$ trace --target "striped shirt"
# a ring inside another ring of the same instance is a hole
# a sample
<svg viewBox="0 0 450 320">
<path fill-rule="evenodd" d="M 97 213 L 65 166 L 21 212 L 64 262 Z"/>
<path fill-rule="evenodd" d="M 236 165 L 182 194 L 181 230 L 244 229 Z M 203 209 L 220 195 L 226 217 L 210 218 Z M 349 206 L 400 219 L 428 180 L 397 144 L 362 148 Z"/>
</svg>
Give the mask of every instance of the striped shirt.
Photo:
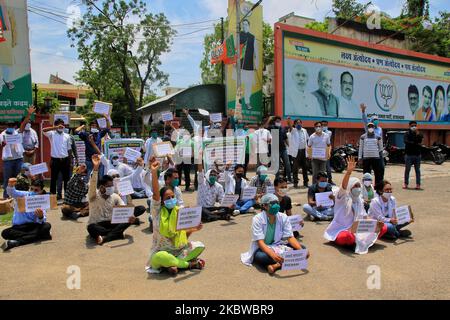
<svg viewBox="0 0 450 320">
<path fill-rule="evenodd" d="M 371 133 L 366 133 L 361 136 L 359 146 L 358 159 L 380 158 L 380 154 L 383 149 L 383 147 L 382 138 L 377 135 L 374 134 L 376 133 L 369 134 Z"/>
</svg>

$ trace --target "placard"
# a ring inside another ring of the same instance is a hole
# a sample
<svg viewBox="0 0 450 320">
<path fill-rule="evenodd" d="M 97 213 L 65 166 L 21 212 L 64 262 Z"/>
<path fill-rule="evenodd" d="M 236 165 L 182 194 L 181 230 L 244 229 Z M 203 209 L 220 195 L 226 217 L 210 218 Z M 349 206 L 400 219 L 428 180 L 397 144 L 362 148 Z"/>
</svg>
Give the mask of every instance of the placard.
<svg viewBox="0 0 450 320">
<path fill-rule="evenodd" d="M 129 195 L 134 193 L 134 188 L 133 190 L 132 184 L 130 179 L 125 179 L 117 181 L 117 188 L 120 195 L 123 196 Z"/>
<path fill-rule="evenodd" d="M 29 169 L 31 175 L 35 175 L 42 174 L 48 172 L 48 168 L 46 163 L 44 162 L 42 163 L 30 166 Z"/>
<path fill-rule="evenodd" d="M 243 188 L 241 194 L 242 194 L 241 199 L 243 200 L 247 200 L 254 199 L 256 196 L 257 191 L 257 187 L 245 187 L 247 188 Z"/>
<path fill-rule="evenodd" d="M 112 104 L 104 102 L 99 101 L 95 101 L 94 103 L 93 110 L 94 113 L 103 114 L 101 115 L 105 114 L 110 115 L 110 114 L 112 110 Z"/>
<path fill-rule="evenodd" d="M 171 121 L 175 118 L 173 118 L 173 113 L 169 112 L 165 112 L 161 115 L 162 117 L 162 121 L 165 122 Z"/>
<path fill-rule="evenodd" d="M 358 220 L 354 222 L 351 229 L 352 233 L 378 233 L 380 229 L 380 225 L 379 221 L 371 219 L 361 219 L 363 220 Z"/>
<path fill-rule="evenodd" d="M 225 194 L 222 201 L 221 206 L 224 207 L 229 207 L 236 204 L 237 200 L 239 199 L 239 195 L 231 194 Z"/>
<path fill-rule="evenodd" d="M 86 152 L 85 142 L 81 140 L 76 140 L 75 143 L 77 151 L 78 159 L 79 164 L 85 164 L 86 162 L 86 157 L 85 150 Z"/>
<path fill-rule="evenodd" d="M 56 195 L 50 194 L 43 195 L 37 195 L 33 196 L 21 197 L 16 199 L 19 212 L 33 212 L 37 209 L 47 210 L 48 209 L 56 209 L 58 208 Z"/>
<path fill-rule="evenodd" d="M 190 147 L 182 147 L 181 150 L 181 157 L 184 158 L 191 158 L 192 156 L 192 148 Z"/>
<path fill-rule="evenodd" d="M 111 224 L 114 224 L 129 223 L 129 218 L 133 216 L 134 214 L 134 206 L 114 206 L 113 209 L 112 215 Z"/>
<path fill-rule="evenodd" d="M 70 113 L 56 113 L 52 115 L 52 123 L 58 119 L 59 119 L 63 120 L 65 125 L 70 125 Z"/>
<path fill-rule="evenodd" d="M 397 208 L 396 207 L 395 214 L 398 221 L 398 225 L 402 225 L 407 223 L 414 222 L 414 220 L 410 206 L 405 205 Z"/>
<path fill-rule="evenodd" d="M 172 145 L 171 142 L 163 142 L 161 143 L 157 143 L 153 144 L 153 148 L 154 154 L 156 157 L 164 157 L 168 155 L 174 155 L 174 153 L 175 153 Z"/>
<path fill-rule="evenodd" d="M 132 162 L 136 162 L 136 160 L 142 156 L 140 151 L 137 151 L 134 149 L 127 147 L 123 156 L 123 157 Z"/>
<path fill-rule="evenodd" d="M 307 253 L 308 253 L 307 249 L 302 249 L 300 250 L 294 250 L 286 251 L 283 256 L 284 262 L 283 262 L 281 270 L 285 271 L 290 270 L 306 270 L 308 266 L 307 257 Z"/>
<path fill-rule="evenodd" d="M 22 144 L 22 135 L 20 134 L 6 134 L 4 135 L 6 144 L 10 145 L 17 144 Z"/>
<path fill-rule="evenodd" d="M 195 228 L 199 226 L 201 222 L 202 211 L 202 207 L 194 207 L 192 208 L 186 207 L 179 209 L 177 219 L 177 230 L 183 230 L 188 229 Z"/>
<path fill-rule="evenodd" d="M 98 124 L 100 129 L 104 129 L 107 128 L 107 122 L 106 118 L 98 118 L 97 121 Z"/>
<path fill-rule="evenodd" d="M 318 208 L 319 206 L 326 207 L 330 207 L 334 205 L 334 201 L 328 197 L 334 193 L 330 191 L 330 192 L 315 193 L 316 205 Z"/>
<path fill-rule="evenodd" d="M 210 121 L 214 123 L 218 123 L 222 122 L 222 114 L 220 113 L 211 113 L 210 116 Z"/>
<path fill-rule="evenodd" d="M 327 157 L 326 152 L 326 148 L 314 148 L 313 146 L 312 151 L 312 158 L 315 159 L 326 159 Z"/>
<path fill-rule="evenodd" d="M 273 186 L 267 186 L 266 189 L 266 194 L 275 194 L 275 187 Z"/>
<path fill-rule="evenodd" d="M 302 227 L 301 223 L 303 220 L 302 216 L 298 215 L 290 215 L 292 216 L 288 216 L 289 220 L 291 224 L 293 232 L 294 231 L 299 231 L 303 228 Z"/>
</svg>

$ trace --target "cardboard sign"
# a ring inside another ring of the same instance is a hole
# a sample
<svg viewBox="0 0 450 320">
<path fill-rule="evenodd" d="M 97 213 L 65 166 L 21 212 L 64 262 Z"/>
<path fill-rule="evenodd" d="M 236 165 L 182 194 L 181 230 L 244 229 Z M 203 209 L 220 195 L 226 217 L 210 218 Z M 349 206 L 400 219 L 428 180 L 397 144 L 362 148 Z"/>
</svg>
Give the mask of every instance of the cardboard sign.
<svg viewBox="0 0 450 320">
<path fill-rule="evenodd" d="M 117 184 L 117 188 L 120 195 L 123 196 L 129 195 L 134 193 L 134 190 L 132 186 L 131 181 L 130 179 L 123 179 L 125 180 L 118 181 Z"/>
<path fill-rule="evenodd" d="M 381 226 L 379 221 L 371 219 L 365 219 L 361 220 L 358 220 L 354 222 L 351 229 L 352 233 L 378 233 L 380 230 Z"/>
<path fill-rule="evenodd" d="M 141 152 L 137 151 L 134 149 L 127 147 L 123 156 L 123 157 L 132 162 L 136 162 L 137 159 L 141 157 Z"/>
<path fill-rule="evenodd" d="M 190 147 L 182 147 L 181 150 L 181 157 L 184 158 L 191 158 L 192 156 L 192 148 Z"/>
<path fill-rule="evenodd" d="M 286 251 L 283 256 L 284 262 L 283 262 L 281 270 L 285 271 L 290 270 L 303 270 L 307 269 L 308 265 L 307 258 L 307 249 L 303 249 L 299 250 L 294 250 Z"/>
<path fill-rule="evenodd" d="M 222 114 L 220 113 L 214 113 L 210 114 L 210 121 L 214 123 L 218 123 L 222 122 Z"/>
<path fill-rule="evenodd" d="M 300 231 L 302 228 L 301 223 L 303 220 L 302 216 L 298 215 L 292 215 L 288 217 L 292 227 L 293 232 L 294 231 Z"/>
<path fill-rule="evenodd" d="M 111 224 L 116 224 L 127 223 L 129 222 L 129 218 L 133 216 L 134 214 L 134 206 L 117 206 L 113 208 Z"/>
<path fill-rule="evenodd" d="M 104 118 L 98 118 L 97 121 L 98 124 L 100 129 L 104 129 L 107 128 L 107 120 Z"/>
<path fill-rule="evenodd" d="M 35 175 L 42 174 L 48 172 L 48 168 L 46 163 L 44 162 L 42 163 L 30 166 L 29 169 L 31 175 Z"/>
<path fill-rule="evenodd" d="M 58 208 L 56 195 L 50 194 L 46 194 L 44 195 L 39 195 L 17 198 L 17 204 L 19 212 L 33 212 L 37 209 L 47 210 L 48 209 L 56 209 Z"/>
<path fill-rule="evenodd" d="M 334 205 L 334 201 L 328 197 L 334 193 L 330 191 L 330 192 L 315 193 L 316 203 L 317 207 L 321 206 L 326 208 L 330 207 Z"/>
<path fill-rule="evenodd" d="M 326 148 L 312 148 L 312 158 L 315 159 L 325 159 L 327 158 L 326 153 Z"/>
<path fill-rule="evenodd" d="M 153 151 L 155 156 L 158 157 L 164 157 L 168 155 L 174 155 L 175 153 L 172 145 L 171 142 L 164 142 L 160 143 L 157 143 L 153 144 Z"/>
<path fill-rule="evenodd" d="M 406 206 L 403 206 L 396 208 L 395 213 L 396 217 L 398 221 L 398 225 L 406 224 L 407 223 L 414 222 L 413 214 L 412 213 L 411 208 L 412 207 L 404 205 Z"/>
<path fill-rule="evenodd" d="M 77 150 L 78 160 L 80 164 L 84 164 L 86 163 L 86 159 L 85 150 L 86 152 L 85 142 L 80 140 L 76 141 L 75 142 L 76 148 Z"/>
<path fill-rule="evenodd" d="M 20 134 L 6 134 L 4 135 L 6 144 L 10 145 L 17 144 L 22 144 L 22 135 Z"/>
<path fill-rule="evenodd" d="M 177 230 L 182 230 L 194 228 L 199 226 L 201 222 L 202 208 L 203 207 L 196 207 L 192 208 L 187 207 L 179 209 L 177 219 Z"/>
<path fill-rule="evenodd" d="M 225 194 L 221 204 L 222 207 L 229 207 L 236 204 L 237 200 L 239 199 L 239 195 L 231 194 Z"/>
<path fill-rule="evenodd" d="M 165 122 L 172 121 L 173 119 L 173 114 L 170 112 L 166 112 L 162 113 L 162 121 Z"/>
<path fill-rule="evenodd" d="M 70 125 L 70 113 L 56 113 L 52 115 L 52 117 L 51 122 L 53 123 L 58 119 L 59 119 L 63 120 L 65 125 Z"/>
<path fill-rule="evenodd" d="M 104 102 L 99 101 L 95 101 L 94 103 L 93 110 L 94 113 L 103 114 L 101 115 L 105 114 L 110 115 L 112 110 L 112 104 Z"/>
<path fill-rule="evenodd" d="M 267 186 L 266 189 L 266 194 L 275 194 L 275 187 L 273 186 Z"/>
<path fill-rule="evenodd" d="M 247 187 L 242 190 L 242 194 L 241 199 L 243 200 L 247 200 L 254 199 L 256 197 L 257 187 Z"/>
</svg>

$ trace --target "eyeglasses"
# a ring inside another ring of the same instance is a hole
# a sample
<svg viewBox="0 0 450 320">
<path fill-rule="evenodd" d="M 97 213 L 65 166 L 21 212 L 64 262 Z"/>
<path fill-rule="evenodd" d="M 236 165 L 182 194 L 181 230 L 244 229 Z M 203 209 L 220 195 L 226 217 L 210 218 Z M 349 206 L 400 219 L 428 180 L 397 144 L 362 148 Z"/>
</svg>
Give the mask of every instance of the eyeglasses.
<svg viewBox="0 0 450 320">
<path fill-rule="evenodd" d="M 279 204 L 279 201 L 275 201 L 275 200 L 268 203 L 271 205 Z"/>
</svg>

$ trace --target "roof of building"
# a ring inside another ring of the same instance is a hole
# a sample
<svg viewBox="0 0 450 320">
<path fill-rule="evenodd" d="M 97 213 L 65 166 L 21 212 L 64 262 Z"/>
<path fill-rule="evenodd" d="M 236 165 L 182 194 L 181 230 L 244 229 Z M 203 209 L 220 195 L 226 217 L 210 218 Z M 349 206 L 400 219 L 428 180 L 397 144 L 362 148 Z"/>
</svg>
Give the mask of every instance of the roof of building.
<svg viewBox="0 0 450 320">
<path fill-rule="evenodd" d="M 67 84 L 55 84 L 37 83 L 38 87 L 40 90 L 49 91 L 73 91 L 78 92 L 82 91 L 87 92 L 93 90 L 88 86 L 79 85 Z"/>
</svg>

